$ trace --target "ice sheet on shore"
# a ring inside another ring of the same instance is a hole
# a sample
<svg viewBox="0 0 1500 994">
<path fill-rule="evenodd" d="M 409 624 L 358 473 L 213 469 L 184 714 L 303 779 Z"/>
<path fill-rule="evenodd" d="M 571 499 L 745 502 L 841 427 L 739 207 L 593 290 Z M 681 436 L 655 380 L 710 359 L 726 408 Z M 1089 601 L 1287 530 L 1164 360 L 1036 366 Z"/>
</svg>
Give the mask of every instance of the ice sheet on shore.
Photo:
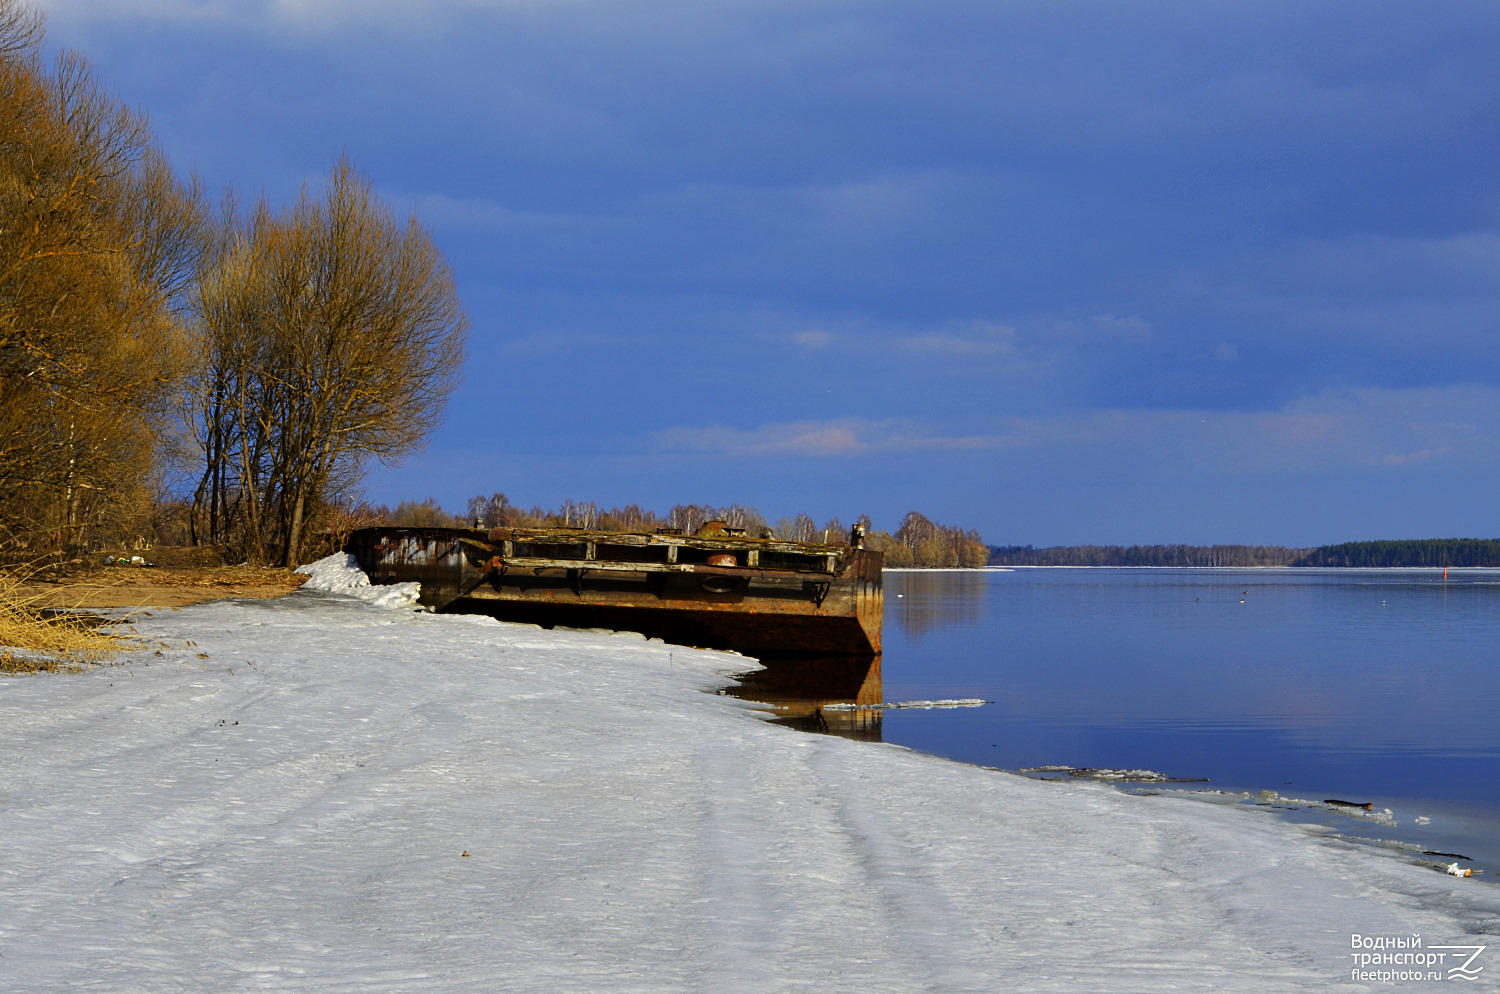
<svg viewBox="0 0 1500 994">
<path fill-rule="evenodd" d="M 744 658 L 595 634 L 546 632 L 480 618 L 384 611 L 317 592 L 270 601 L 209 603 L 139 621 L 142 634 L 197 645 L 82 674 L 0 679 L 0 814 L 7 828 L 0 872 L 0 971 L 6 991 L 591 991 L 819 991 L 1390 990 L 1390 984 L 1350 982 L 1352 933 L 1485 945 L 1500 928 L 1500 890 L 1320 838 L 1270 817 L 1169 797 L 1132 797 L 1096 783 L 1034 781 L 885 746 L 805 734 L 770 724 L 738 700 L 709 694 Z M 1493 947 L 1477 988 L 1494 980 Z"/>
</svg>

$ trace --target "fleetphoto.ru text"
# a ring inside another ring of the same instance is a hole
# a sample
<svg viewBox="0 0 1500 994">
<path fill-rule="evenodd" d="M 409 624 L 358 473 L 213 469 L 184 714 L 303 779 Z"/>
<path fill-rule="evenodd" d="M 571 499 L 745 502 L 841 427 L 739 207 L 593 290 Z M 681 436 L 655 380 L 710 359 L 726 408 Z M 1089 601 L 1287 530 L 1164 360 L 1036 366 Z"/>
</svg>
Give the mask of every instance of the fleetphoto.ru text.
<svg viewBox="0 0 1500 994">
<path fill-rule="evenodd" d="M 1421 935 L 1399 936 L 1364 936 L 1354 932 L 1351 936 L 1352 959 L 1351 980 L 1362 982 L 1477 980 L 1484 968 L 1477 961 L 1488 946 L 1478 945 L 1424 945 Z"/>
</svg>

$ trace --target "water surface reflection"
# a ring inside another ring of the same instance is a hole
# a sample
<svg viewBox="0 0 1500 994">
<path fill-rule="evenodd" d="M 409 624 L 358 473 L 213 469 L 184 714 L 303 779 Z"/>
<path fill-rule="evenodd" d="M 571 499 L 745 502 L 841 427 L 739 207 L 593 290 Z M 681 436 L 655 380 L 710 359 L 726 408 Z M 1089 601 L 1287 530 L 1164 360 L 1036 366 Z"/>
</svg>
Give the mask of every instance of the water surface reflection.
<svg viewBox="0 0 1500 994">
<path fill-rule="evenodd" d="M 761 658 L 763 669 L 739 676 L 739 684 L 728 691 L 731 696 L 764 704 L 775 710 L 777 723 L 809 731 L 817 731 L 870 741 L 882 741 L 882 711 L 877 708 L 866 710 L 826 710 L 825 705 L 833 704 L 880 705 L 883 701 L 881 655 L 868 656 L 798 656 Z"/>
<path fill-rule="evenodd" d="M 885 680 L 891 699 L 983 698 L 994 703 L 968 711 L 891 711 L 883 726 L 884 740 L 952 758 L 1011 770 L 1047 766 L 1155 770 L 1173 777 L 1207 778 L 1216 789 L 1308 799 L 1347 798 L 1394 811 L 1391 836 L 1438 850 L 1468 854 L 1493 873 L 1500 864 L 1500 669 L 1495 665 L 1495 633 L 1500 630 L 1500 574 L 1493 570 L 1139 569 L 1035 569 L 937 574 L 894 572 L 885 579 Z"/>
<path fill-rule="evenodd" d="M 887 621 L 894 620 L 908 636 L 918 636 L 933 630 L 979 625 L 983 623 L 988 590 L 983 578 L 984 574 L 971 571 L 921 570 L 902 571 L 885 571 L 898 576 L 899 580 L 885 595 L 885 617 Z"/>
</svg>

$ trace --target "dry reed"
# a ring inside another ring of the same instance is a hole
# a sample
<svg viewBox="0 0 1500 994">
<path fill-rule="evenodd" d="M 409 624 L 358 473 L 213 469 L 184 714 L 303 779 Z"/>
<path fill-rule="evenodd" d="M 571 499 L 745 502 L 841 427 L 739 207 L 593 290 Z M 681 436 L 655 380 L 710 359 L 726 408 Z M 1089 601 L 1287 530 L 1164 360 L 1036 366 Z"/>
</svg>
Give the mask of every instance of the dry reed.
<svg viewBox="0 0 1500 994">
<path fill-rule="evenodd" d="M 37 596 L 23 593 L 20 580 L 0 575 L 0 673 L 34 673 L 50 671 L 76 672 L 103 661 L 113 653 L 139 647 L 139 641 L 129 636 L 106 630 L 104 620 L 95 615 L 40 609 Z"/>
</svg>

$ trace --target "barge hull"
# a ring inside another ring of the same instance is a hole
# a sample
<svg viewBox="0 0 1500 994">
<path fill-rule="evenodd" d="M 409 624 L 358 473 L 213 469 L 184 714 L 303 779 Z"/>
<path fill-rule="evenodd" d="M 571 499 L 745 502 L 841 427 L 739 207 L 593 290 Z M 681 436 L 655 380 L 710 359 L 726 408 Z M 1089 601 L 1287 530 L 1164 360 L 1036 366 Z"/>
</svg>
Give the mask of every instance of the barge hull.
<svg viewBox="0 0 1500 994">
<path fill-rule="evenodd" d="M 486 614 L 504 620 L 542 625 L 634 631 L 678 644 L 732 650 L 751 655 L 867 655 L 881 652 L 881 554 L 847 547 L 699 536 L 625 535 L 558 529 L 496 529 L 374 528 L 354 532 L 346 548 L 375 583 L 421 582 L 421 602 L 436 611 Z"/>
</svg>

